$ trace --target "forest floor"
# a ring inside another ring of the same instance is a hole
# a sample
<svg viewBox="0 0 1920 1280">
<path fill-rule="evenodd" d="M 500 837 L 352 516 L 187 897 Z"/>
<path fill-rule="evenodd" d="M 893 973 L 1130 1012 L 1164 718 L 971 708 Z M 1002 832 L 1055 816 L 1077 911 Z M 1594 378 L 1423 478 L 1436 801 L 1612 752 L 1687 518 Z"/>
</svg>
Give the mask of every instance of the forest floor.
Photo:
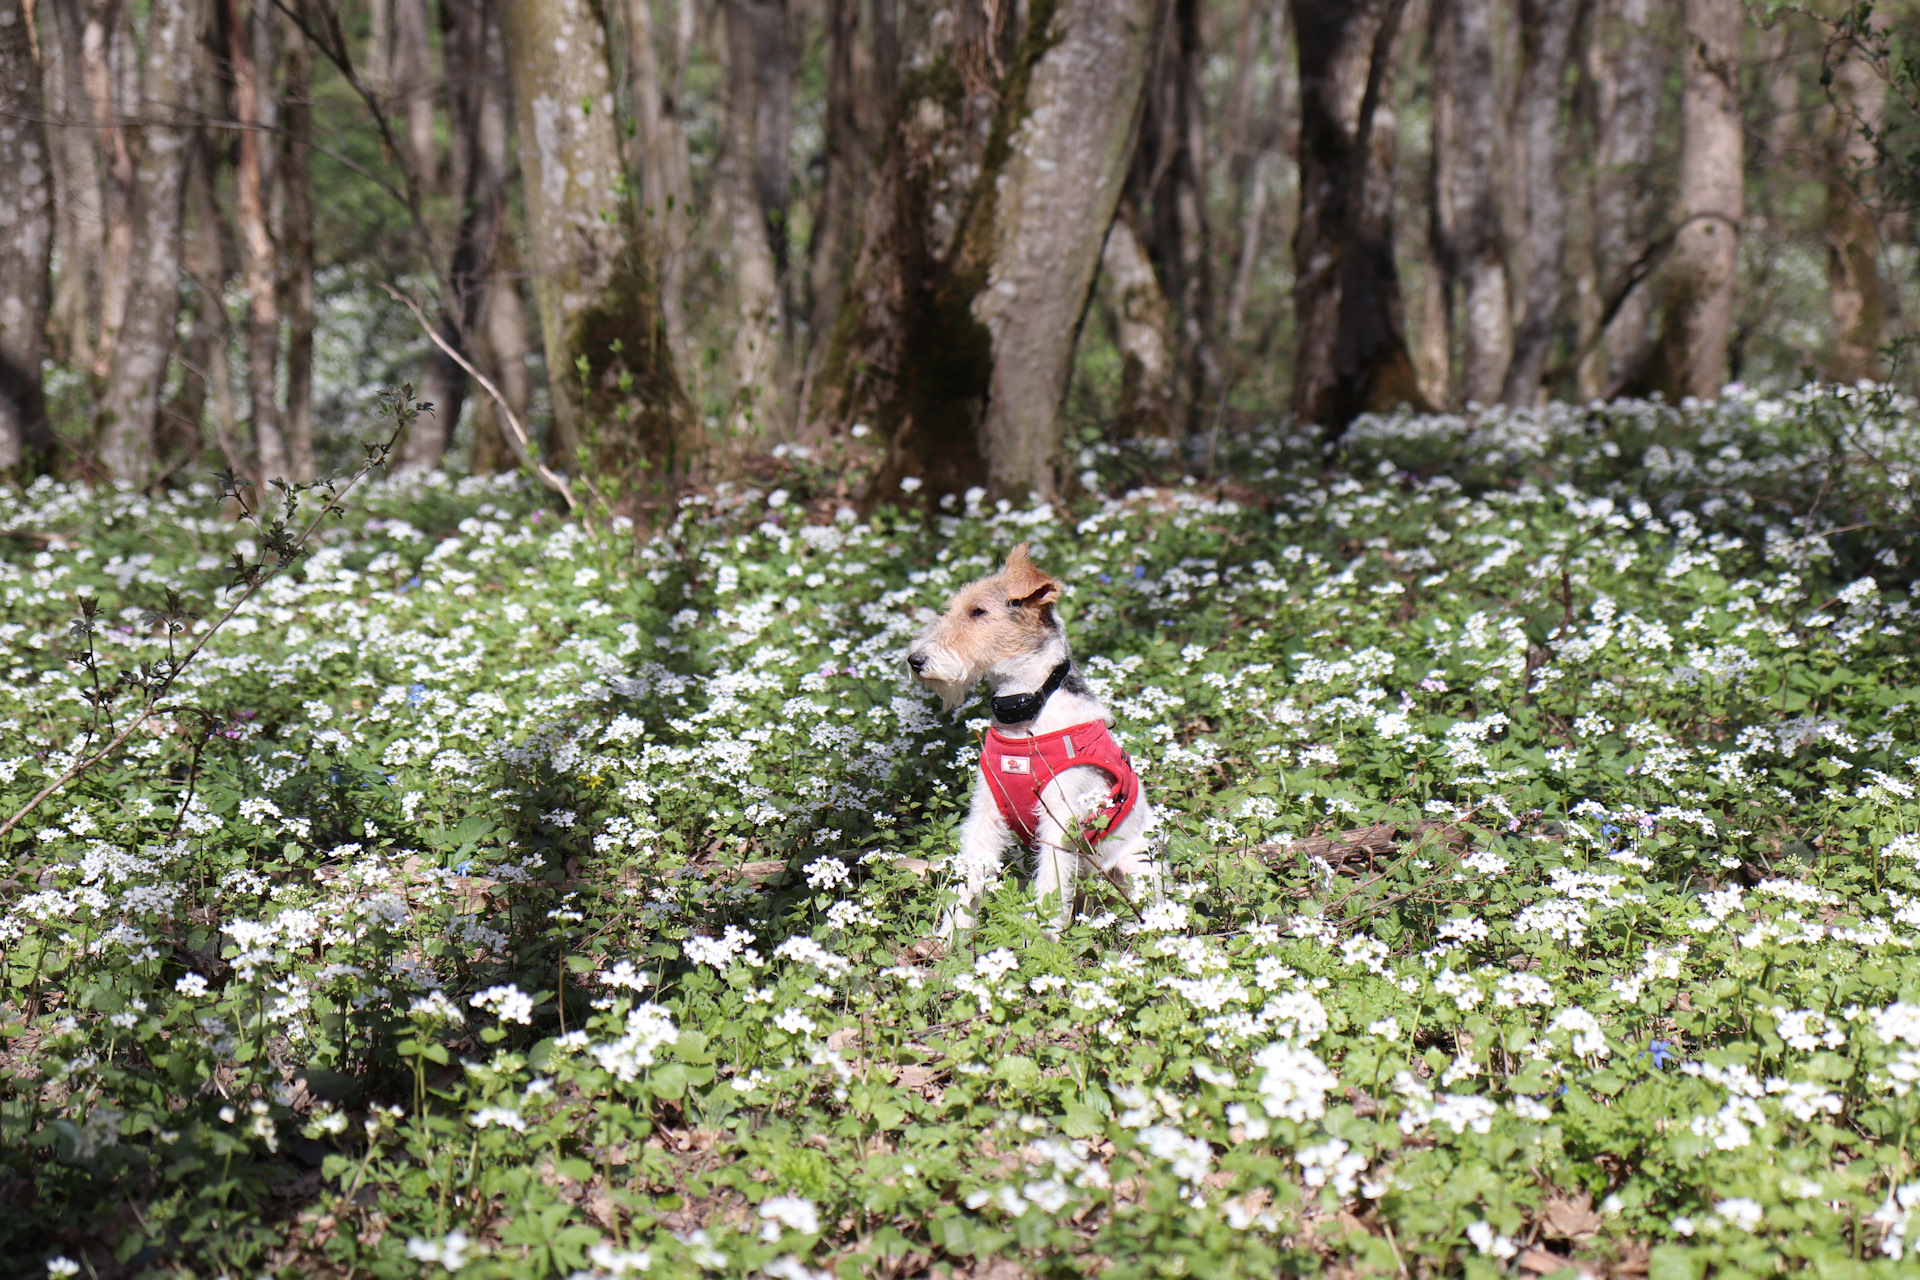
<svg viewBox="0 0 1920 1280">
<path fill-rule="evenodd" d="M 1897 1274 L 1919 1222 L 1920 1018 L 1920 614 L 1911 595 L 1920 435 L 1908 403 L 1811 392 L 1681 411 L 1650 404 L 1361 423 L 1336 455 L 1282 434 L 1236 442 L 1228 482 L 1146 483 L 1166 465 L 1116 448 L 1089 452 L 1090 495 L 1056 507 L 835 512 L 822 474 L 695 497 L 658 533 L 559 521 L 517 480 L 378 483 L 208 643 L 159 717 L 6 837 L 0 970 L 0 1247 L 55 1274 L 409 1276 L 1402 1275 Z M 1057 940 L 1009 874 L 961 946 L 930 948 L 983 708 L 948 716 L 903 677 L 899 654 L 934 606 L 1023 540 L 1063 583 L 1069 636 L 1165 819 L 1170 893 L 1141 916 L 1097 886 Z M 102 681 L 165 656 L 169 587 L 210 617 L 235 534 L 210 490 L 153 498 L 45 484 L 0 499 L 0 812 L 12 813 L 139 702 L 131 684 L 96 716 L 79 656 L 96 646 Z M 71 627 L 80 594 L 102 602 L 96 636 Z"/>
</svg>

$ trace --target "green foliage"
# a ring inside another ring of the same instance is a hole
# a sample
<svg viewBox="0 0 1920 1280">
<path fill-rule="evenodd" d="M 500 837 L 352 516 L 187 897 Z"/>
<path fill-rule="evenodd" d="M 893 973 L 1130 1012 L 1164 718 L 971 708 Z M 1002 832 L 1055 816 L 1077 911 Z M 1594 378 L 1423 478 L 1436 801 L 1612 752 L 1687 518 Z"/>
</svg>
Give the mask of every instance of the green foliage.
<svg viewBox="0 0 1920 1280">
<path fill-rule="evenodd" d="M 469 1275 L 917 1274 L 1004 1259 L 1053 1275 L 1495 1274 L 1526 1247 L 1637 1275 L 1900 1274 L 1920 1193 L 1909 1136 L 1920 1111 L 1920 862 L 1912 499 L 1920 446 L 1904 401 L 1812 392 L 1682 412 L 1654 405 L 1359 423 L 1330 469 L 1310 439 L 1265 435 L 1233 444 L 1233 487 L 1179 484 L 1028 511 L 968 504 L 861 519 L 807 501 L 831 476 L 690 497 L 657 533 L 564 524 L 516 480 L 383 481 L 252 592 L 123 752 L 78 776 L 9 835 L 0 964 L 0 1243 L 17 1259 L 74 1259 L 102 1274 Z M 1170 893 L 1139 920 L 1095 881 L 1074 924 L 1051 938 L 1011 874 L 953 952 L 927 948 L 975 758 L 973 707 L 950 722 L 898 670 L 926 610 L 1023 540 L 1066 585 L 1071 637 L 1164 819 Z M 133 713 L 87 695 L 189 643 L 231 603 L 229 553 L 263 564 L 264 540 L 228 547 L 213 487 L 160 498 L 41 485 L 0 499 L 8 682 L 0 697 L 0 819 Z M 1089 490 L 1149 464 L 1098 445 L 1083 456 Z M 1327 836 L 1384 826 L 1398 835 L 1351 850 Z"/>
</svg>

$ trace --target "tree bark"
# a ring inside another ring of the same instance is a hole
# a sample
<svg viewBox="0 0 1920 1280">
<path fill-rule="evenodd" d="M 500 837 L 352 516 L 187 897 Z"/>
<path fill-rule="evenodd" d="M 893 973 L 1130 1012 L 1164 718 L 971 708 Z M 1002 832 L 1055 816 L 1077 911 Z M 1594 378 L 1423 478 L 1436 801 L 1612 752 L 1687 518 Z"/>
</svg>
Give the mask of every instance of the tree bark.
<svg viewBox="0 0 1920 1280">
<path fill-rule="evenodd" d="M 642 206 L 656 256 L 662 312 L 671 348 L 676 352 L 684 351 L 688 328 L 683 305 L 685 261 L 690 249 L 692 187 L 688 145 L 679 105 L 684 58 L 677 56 L 664 79 L 660 63 L 651 0 L 626 0 L 629 70 L 635 107 L 636 143 L 640 151 L 637 166 L 641 174 Z M 691 0 L 678 0 L 682 8 Z"/>
<path fill-rule="evenodd" d="M 280 283 L 283 293 L 281 308 L 287 319 L 287 392 L 283 434 L 292 478 L 306 482 L 316 475 L 312 400 L 315 317 L 314 260 L 315 251 L 310 158 L 312 135 L 312 51 L 306 39 L 295 36 L 286 42 L 281 118 L 285 132 L 278 169 L 283 197 L 283 260 Z M 305 4 L 295 0 L 295 12 L 305 14 Z"/>
<path fill-rule="evenodd" d="M 1214 281 L 1206 167 L 1205 103 L 1201 79 L 1205 62 L 1199 0 L 1171 0 L 1164 7 L 1146 82 L 1138 146 L 1132 158 L 1127 195 L 1141 214 L 1140 230 L 1173 312 L 1178 344 L 1177 363 L 1185 378 L 1179 415 L 1184 430 L 1198 431 L 1213 403 L 1220 376 L 1214 348 Z"/>
<path fill-rule="evenodd" d="M 1686 45 L 1681 127 L 1682 137 L 1675 248 L 1667 266 L 1662 327 L 1649 373 L 1652 386 L 1670 397 L 1717 398 L 1726 379 L 1739 232 L 1743 213 L 1743 135 L 1738 92 L 1742 8 L 1738 0 L 1683 0 Z"/>
<path fill-rule="evenodd" d="M 1498 143 L 1503 129 L 1495 72 L 1492 0 L 1434 0 L 1432 12 L 1433 82 L 1430 232 L 1450 319 L 1458 298 L 1461 359 L 1459 393 L 1466 403 L 1492 404 L 1499 398 L 1512 354 L 1513 334 L 1506 267 L 1502 257 L 1497 179 Z"/>
<path fill-rule="evenodd" d="M 1830 377 L 1844 384 L 1883 377 L 1880 348 L 1885 311 L 1879 267 L 1879 236 L 1869 203 L 1876 187 L 1874 172 L 1880 162 L 1879 145 L 1886 114 L 1886 84 L 1851 43 L 1841 46 L 1839 62 L 1831 67 L 1832 114 L 1827 142 L 1826 222 L 1828 297 L 1831 331 L 1828 362 Z"/>
<path fill-rule="evenodd" d="M 865 234 L 820 382 L 819 421 L 833 429 L 865 422 L 877 431 L 889 450 L 872 497 L 890 496 L 901 477 L 917 477 L 936 495 L 983 483 L 1012 498 L 1054 493 L 1061 409 L 1078 328 L 1132 150 L 1139 106 L 1162 0 L 1063 0 L 1033 9 L 1035 25 L 1014 45 L 1008 5 L 935 23 L 919 12 L 907 37 L 886 152 L 863 221 Z"/>
<path fill-rule="evenodd" d="M 404 128 L 402 135 L 416 174 L 425 190 L 439 190 L 440 158 L 434 119 L 436 86 L 432 70 L 432 48 L 427 0 L 392 0 L 392 89 L 403 108 Z"/>
<path fill-rule="evenodd" d="M 1064 0 L 1049 13 L 1037 11 L 1023 51 L 1029 75 L 1019 106 L 985 219 L 976 221 L 985 279 L 969 305 L 974 321 L 986 330 L 993 354 L 988 396 L 980 434 L 992 491 L 1017 498 L 1056 493 L 1054 467 L 1060 444 L 1060 419 L 1078 330 L 1135 144 L 1140 94 L 1151 57 L 1156 0 Z"/>
<path fill-rule="evenodd" d="M 717 226 L 724 238 L 719 257 L 725 266 L 735 315 L 730 368 L 733 403 L 728 436 L 736 446 L 755 434 L 775 428 L 780 420 L 779 383 L 787 315 L 782 291 L 785 235 L 785 123 L 790 119 L 791 67 L 785 0 L 726 0 L 727 93 L 724 140 L 716 168 Z"/>
<path fill-rule="evenodd" d="M 249 414 L 260 481 L 295 478 L 279 411 L 278 378 L 280 334 L 278 251 L 270 220 L 270 113 L 265 104 L 271 93 L 271 61 L 257 61 L 256 26 L 272 16 L 260 13 L 254 0 L 226 0 L 227 52 L 233 79 L 233 109 L 238 125 L 234 185 L 234 210 L 242 251 L 242 272 L 248 297 L 247 356 Z"/>
<path fill-rule="evenodd" d="M 1522 142 L 1517 160 L 1526 204 L 1525 238 L 1527 243 L 1524 317 L 1515 335 L 1513 355 L 1504 376 L 1501 400 L 1511 406 L 1533 406 L 1540 396 L 1561 306 L 1566 228 L 1566 196 L 1562 172 L 1562 115 L 1573 31 L 1583 0 L 1521 0 L 1523 64 L 1516 107 Z"/>
<path fill-rule="evenodd" d="M 97 334 L 93 365 L 94 377 L 105 378 L 112 368 L 118 335 L 124 322 L 132 281 L 134 247 L 135 149 L 122 116 L 141 96 L 141 65 L 125 6 L 120 0 L 93 0 L 80 35 L 82 76 L 102 163 L 101 208 L 102 231 Z"/>
<path fill-rule="evenodd" d="M 172 347 L 178 310 L 183 196 L 193 132 L 190 122 L 198 107 L 197 82 L 204 72 L 203 52 L 208 0 L 155 0 L 148 14 L 142 122 L 129 130 L 129 150 L 137 153 L 133 163 L 132 248 L 124 318 L 97 413 L 99 462 L 111 478 L 138 484 L 149 480 L 155 463 L 155 430 L 159 397 Z"/>
<path fill-rule="evenodd" d="M 1395 143 L 1390 91 L 1396 38 L 1407 0 L 1359 0 L 1355 3 L 1291 0 L 1300 72 L 1301 100 L 1301 217 L 1295 240 L 1297 338 L 1293 408 L 1299 421 L 1321 424 L 1336 438 L 1358 414 L 1409 404 L 1426 407 L 1406 344 L 1392 233 L 1392 179 Z"/>
<path fill-rule="evenodd" d="M 1236 347 L 1242 334 L 1247 305 L 1263 245 L 1275 184 L 1283 178 L 1284 155 L 1293 150 L 1295 98 L 1286 50 L 1287 9 L 1275 0 L 1259 0 L 1249 8 L 1260 17 L 1267 58 L 1272 68 L 1271 83 L 1264 104 L 1256 100 L 1249 88 L 1245 122 L 1235 127 L 1234 134 L 1245 139 L 1241 145 L 1248 153 L 1247 163 L 1236 173 L 1240 219 L 1233 281 L 1229 290 L 1224 330 L 1227 347 Z M 1242 110 L 1236 96 L 1236 114 Z"/>
<path fill-rule="evenodd" d="M 867 134 L 860 117 L 862 89 L 856 70 L 861 0 L 827 0 L 827 64 L 823 182 L 809 250 L 809 326 L 808 377 L 812 376 L 823 353 L 837 313 L 858 234 L 857 215 L 866 172 Z"/>
<path fill-rule="evenodd" d="M 637 244 L 634 214 L 622 195 L 622 166 L 604 29 L 597 11 L 584 0 L 503 0 L 500 14 L 515 103 L 527 222 L 525 231 L 554 407 L 549 446 L 560 468 L 576 470 L 585 448 L 587 466 L 630 476 L 647 469 L 655 482 L 673 482 L 689 467 L 694 440 L 681 430 L 686 416 L 666 341 L 647 253 Z"/>
<path fill-rule="evenodd" d="M 99 153 L 83 71 L 81 49 L 85 18 L 78 0 L 44 0 L 49 19 L 39 25 L 46 64 L 43 83 L 50 133 L 53 196 L 56 221 L 55 242 L 61 266 L 55 279 L 49 331 L 53 357 L 83 369 L 92 366 L 104 229 Z"/>
<path fill-rule="evenodd" d="M 42 466 L 51 441 L 46 419 L 41 371 L 50 294 L 52 223 L 50 156 L 41 117 L 40 71 L 28 12 L 21 0 L 0 0 L 0 474 L 19 471 L 27 463 Z"/>
<path fill-rule="evenodd" d="M 1655 33 L 1647 0 L 1598 0 L 1587 52 L 1596 151 L 1592 178 L 1591 251 L 1598 290 L 1603 297 L 1622 286 L 1632 265 L 1641 259 L 1651 241 L 1656 210 L 1650 176 L 1669 59 Z M 1653 348 L 1651 291 L 1642 283 L 1626 294 L 1600 342 L 1591 345 L 1592 333 L 1582 334 L 1582 347 L 1593 347 L 1577 373 L 1581 398 L 1611 398 L 1642 376 Z"/>
<path fill-rule="evenodd" d="M 1152 264 L 1132 226 L 1128 211 L 1123 209 L 1112 221 L 1101 260 L 1100 281 L 1105 303 L 1115 317 L 1119 350 L 1123 360 L 1121 393 L 1113 432 L 1120 438 L 1175 435 L 1176 422 L 1174 415 L 1176 364 L 1170 309 Z"/>
<path fill-rule="evenodd" d="M 186 200 L 189 235 L 185 238 L 183 267 L 196 292 L 196 328 L 204 337 L 202 375 L 207 391 L 201 402 L 203 414 L 209 398 L 215 437 L 228 466 L 237 474 L 246 474 L 251 468 L 238 435 L 238 412 L 229 353 L 234 337 L 225 301 L 232 269 L 224 225 L 215 192 L 215 169 L 220 154 L 203 131 L 192 148 Z"/>
</svg>

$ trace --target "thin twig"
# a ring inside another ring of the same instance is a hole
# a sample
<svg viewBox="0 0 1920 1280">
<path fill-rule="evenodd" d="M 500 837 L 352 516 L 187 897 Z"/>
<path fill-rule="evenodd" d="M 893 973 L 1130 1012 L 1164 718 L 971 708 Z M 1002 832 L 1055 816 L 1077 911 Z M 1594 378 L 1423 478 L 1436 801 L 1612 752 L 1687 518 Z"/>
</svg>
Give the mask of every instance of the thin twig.
<svg viewBox="0 0 1920 1280">
<path fill-rule="evenodd" d="M 411 311 L 431 341 L 458 364 L 490 394 L 509 426 L 512 442 L 523 464 L 533 470 L 547 488 L 560 495 L 566 503 L 570 514 L 578 510 L 578 502 L 567 480 L 544 465 L 535 454 L 528 434 L 499 389 L 456 349 L 443 338 L 416 302 L 383 282 L 382 287 L 395 299 Z"/>
</svg>

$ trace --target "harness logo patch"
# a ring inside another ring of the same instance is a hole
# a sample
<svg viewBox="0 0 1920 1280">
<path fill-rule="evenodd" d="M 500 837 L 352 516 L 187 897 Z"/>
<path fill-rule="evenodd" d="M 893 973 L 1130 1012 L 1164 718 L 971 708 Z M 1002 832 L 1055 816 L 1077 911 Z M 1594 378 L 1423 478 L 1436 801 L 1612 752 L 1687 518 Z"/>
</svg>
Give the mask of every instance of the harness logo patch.
<svg viewBox="0 0 1920 1280">
<path fill-rule="evenodd" d="M 1001 768 L 1003 772 L 1021 774 L 1031 774 L 1031 762 L 1028 757 L 1016 756 L 1003 756 L 1001 760 Z"/>
</svg>

